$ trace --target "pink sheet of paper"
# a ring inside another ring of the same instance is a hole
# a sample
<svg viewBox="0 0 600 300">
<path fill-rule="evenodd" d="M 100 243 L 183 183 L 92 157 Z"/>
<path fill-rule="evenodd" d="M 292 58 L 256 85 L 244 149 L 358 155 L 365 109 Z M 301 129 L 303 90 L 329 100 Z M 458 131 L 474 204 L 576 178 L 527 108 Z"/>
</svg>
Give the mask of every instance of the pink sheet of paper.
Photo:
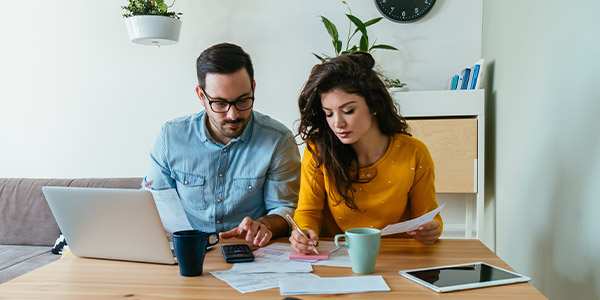
<svg viewBox="0 0 600 300">
<path fill-rule="evenodd" d="M 294 251 L 291 253 L 289 259 L 292 260 L 304 260 L 308 261 L 321 260 L 328 260 L 329 252 L 328 250 L 319 250 L 319 255 L 315 254 L 312 254 L 308 255 L 304 254 Z"/>
</svg>

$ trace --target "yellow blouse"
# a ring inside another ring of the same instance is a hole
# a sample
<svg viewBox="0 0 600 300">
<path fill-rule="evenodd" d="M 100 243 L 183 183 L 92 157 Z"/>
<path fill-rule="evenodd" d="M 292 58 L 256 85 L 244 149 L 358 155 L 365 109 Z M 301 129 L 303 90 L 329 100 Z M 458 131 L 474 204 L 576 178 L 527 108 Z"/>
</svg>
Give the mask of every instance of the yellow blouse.
<svg viewBox="0 0 600 300">
<path fill-rule="evenodd" d="M 434 184 L 434 165 L 427 147 L 420 140 L 404 134 L 397 134 L 391 137 L 388 148 L 383 156 L 375 164 L 360 169 L 360 178 L 372 178 L 368 183 L 354 183 L 354 200 L 360 211 L 353 211 L 344 204 L 343 199 L 337 206 L 330 200 L 326 203 L 337 226 L 343 231 L 351 228 L 362 227 L 369 227 L 381 229 L 388 225 L 410 218 L 415 218 L 437 208 L 436 196 Z M 301 183 L 298 206 L 296 210 L 294 219 L 302 229 L 311 229 L 320 232 L 325 202 L 328 196 L 342 199 L 331 183 L 323 165 L 314 176 L 316 158 L 306 149 L 302 161 Z M 442 220 L 439 213 L 435 218 L 443 229 Z"/>
</svg>

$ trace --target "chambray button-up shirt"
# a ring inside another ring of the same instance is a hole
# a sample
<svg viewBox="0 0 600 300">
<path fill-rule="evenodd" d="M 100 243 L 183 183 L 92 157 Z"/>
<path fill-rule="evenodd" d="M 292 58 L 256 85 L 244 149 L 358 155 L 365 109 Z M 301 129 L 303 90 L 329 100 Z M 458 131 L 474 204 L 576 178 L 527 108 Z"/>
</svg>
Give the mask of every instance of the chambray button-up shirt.
<svg viewBox="0 0 600 300">
<path fill-rule="evenodd" d="M 188 219 L 194 229 L 221 232 L 237 227 L 245 216 L 255 219 L 268 214 L 277 214 L 284 218 L 287 213 L 292 215 L 297 204 L 300 176 L 300 155 L 291 131 L 281 123 L 254 110 L 247 126 L 239 137 L 233 139 L 226 145 L 214 141 L 206 129 L 206 116 L 204 111 L 199 113 L 175 119 L 165 123 L 150 152 L 151 160 L 149 171 L 141 185 L 156 190 L 176 188 Z"/>
</svg>

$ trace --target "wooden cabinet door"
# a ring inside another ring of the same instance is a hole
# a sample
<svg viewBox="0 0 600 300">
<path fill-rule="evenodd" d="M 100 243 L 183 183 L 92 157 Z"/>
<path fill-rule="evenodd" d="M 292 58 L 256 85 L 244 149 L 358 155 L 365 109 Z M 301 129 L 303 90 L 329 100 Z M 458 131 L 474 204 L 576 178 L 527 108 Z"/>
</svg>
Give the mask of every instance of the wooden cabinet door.
<svg viewBox="0 0 600 300">
<path fill-rule="evenodd" d="M 435 167 L 435 184 L 437 193 L 477 193 L 477 119 L 473 118 L 426 118 L 412 119 L 406 118 L 410 127 L 409 131 L 412 135 L 425 143 L 431 154 Z"/>
</svg>

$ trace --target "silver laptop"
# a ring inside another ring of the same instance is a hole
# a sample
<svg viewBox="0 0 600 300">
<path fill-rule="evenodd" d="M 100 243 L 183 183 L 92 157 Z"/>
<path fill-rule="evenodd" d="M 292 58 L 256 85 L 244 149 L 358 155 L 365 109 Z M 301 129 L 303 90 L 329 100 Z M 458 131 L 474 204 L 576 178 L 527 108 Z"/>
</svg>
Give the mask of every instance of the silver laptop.
<svg viewBox="0 0 600 300">
<path fill-rule="evenodd" d="M 145 190 L 97 188 L 59 187 L 45 186 L 42 190 L 71 252 L 75 255 L 85 257 L 168 264 L 175 264 L 176 262 L 151 193 Z"/>
</svg>

